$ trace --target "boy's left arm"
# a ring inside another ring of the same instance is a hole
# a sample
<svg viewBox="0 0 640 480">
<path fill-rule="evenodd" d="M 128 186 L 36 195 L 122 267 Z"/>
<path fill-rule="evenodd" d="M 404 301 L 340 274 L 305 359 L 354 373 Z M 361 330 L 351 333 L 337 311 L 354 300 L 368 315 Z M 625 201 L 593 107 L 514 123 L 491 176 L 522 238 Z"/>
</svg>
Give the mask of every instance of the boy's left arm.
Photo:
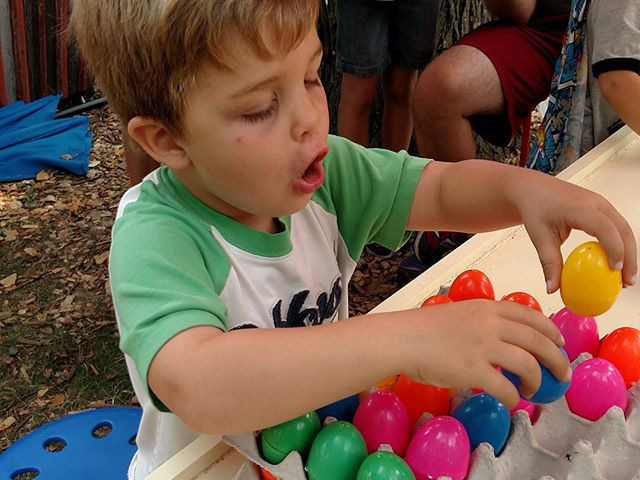
<svg viewBox="0 0 640 480">
<path fill-rule="evenodd" d="M 573 228 L 582 230 L 598 239 L 607 253 L 611 267 L 622 271 L 624 285 L 634 285 L 637 272 L 637 247 L 633 233 L 628 223 L 612 205 L 600 195 L 542 173 L 485 160 L 469 160 L 456 163 L 433 162 L 426 166 L 419 180 L 409 216 L 407 230 L 441 230 L 473 232 L 490 231 L 523 223 L 540 257 L 547 285 L 549 294 L 559 289 L 561 271 L 563 262 L 560 247 Z"/>
<path fill-rule="evenodd" d="M 631 128 L 640 135 L 640 74 L 634 71 L 628 70 L 614 70 L 600 74 L 597 80 L 602 94 L 614 112 Z"/>
</svg>

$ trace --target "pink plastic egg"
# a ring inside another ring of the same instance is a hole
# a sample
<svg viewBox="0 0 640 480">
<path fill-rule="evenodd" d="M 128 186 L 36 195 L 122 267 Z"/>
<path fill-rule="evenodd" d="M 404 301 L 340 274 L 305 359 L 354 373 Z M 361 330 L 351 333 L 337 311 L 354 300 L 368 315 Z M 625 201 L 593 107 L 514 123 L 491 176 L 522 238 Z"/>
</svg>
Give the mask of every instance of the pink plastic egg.
<svg viewBox="0 0 640 480">
<path fill-rule="evenodd" d="M 535 410 L 535 404 L 526 400 L 521 398 L 518 404 L 514 408 L 510 410 L 510 415 L 514 415 L 516 412 L 521 410 L 526 412 L 532 420 Z"/>
<path fill-rule="evenodd" d="M 394 392 L 376 391 L 367 396 L 360 404 L 354 416 L 353 423 L 363 435 L 370 454 L 378 450 L 380 445 L 387 444 L 391 446 L 394 453 L 400 456 L 404 455 L 409 440 L 410 430 L 409 416 L 406 408 L 398 396 Z"/>
<path fill-rule="evenodd" d="M 584 317 L 576 315 L 567 308 L 563 308 L 552 317 L 552 320 L 560 330 L 566 342 L 564 348 L 567 353 L 570 362 L 574 361 L 582 352 L 589 352 L 593 357 L 597 354 L 599 347 L 599 335 L 597 323 L 593 317 Z"/>
<path fill-rule="evenodd" d="M 594 358 L 585 361 L 576 367 L 573 373 L 571 385 L 566 394 L 566 398 L 569 408 L 574 414 L 593 421 L 597 420 L 613 406 L 618 406 L 624 411 L 627 405 L 627 394 L 623 377 L 613 364 L 606 360 L 598 358 Z"/>
<path fill-rule="evenodd" d="M 433 480 L 445 475 L 453 480 L 463 480 L 468 472 L 470 457 L 470 445 L 468 436 L 462 424 L 454 418 L 449 416 L 439 416 L 428 421 L 419 428 L 413 436 L 409 444 L 405 458 L 415 475 L 417 480 Z"/>
</svg>

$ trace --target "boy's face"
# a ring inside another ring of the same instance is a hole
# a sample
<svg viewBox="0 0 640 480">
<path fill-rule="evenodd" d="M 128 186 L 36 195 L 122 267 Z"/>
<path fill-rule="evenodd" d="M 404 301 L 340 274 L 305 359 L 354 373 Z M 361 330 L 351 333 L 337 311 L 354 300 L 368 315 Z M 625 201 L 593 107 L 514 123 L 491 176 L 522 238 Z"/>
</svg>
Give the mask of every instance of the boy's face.
<svg viewBox="0 0 640 480">
<path fill-rule="evenodd" d="M 263 60 L 246 49 L 240 49 L 232 72 L 222 71 L 206 64 L 199 73 L 195 88 L 189 93 L 183 119 L 185 135 L 181 145 L 192 164 L 177 175 L 198 198 L 215 209 L 243 223 L 259 228 L 270 223 L 273 217 L 287 215 L 302 209 L 324 181 L 323 157 L 327 154 L 328 111 L 325 93 L 318 76 L 322 52 L 317 34 L 313 29 L 299 46 L 285 55 Z"/>
</svg>

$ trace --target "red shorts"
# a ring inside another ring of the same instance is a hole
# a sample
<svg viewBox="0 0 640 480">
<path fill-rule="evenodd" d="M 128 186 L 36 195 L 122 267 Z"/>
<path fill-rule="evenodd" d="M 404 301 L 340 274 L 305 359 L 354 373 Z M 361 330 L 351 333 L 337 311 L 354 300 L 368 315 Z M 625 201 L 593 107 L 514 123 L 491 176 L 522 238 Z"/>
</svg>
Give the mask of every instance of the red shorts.
<svg viewBox="0 0 640 480">
<path fill-rule="evenodd" d="M 560 55 L 563 37 L 568 23 L 568 14 L 531 20 L 527 26 L 514 26 L 497 21 L 486 24 L 464 36 L 457 44 L 471 46 L 481 51 L 490 59 L 498 74 L 501 84 L 506 107 L 506 114 L 499 116 L 480 115 L 470 118 L 475 131 L 489 142 L 499 146 L 506 146 L 518 129 L 536 106 L 548 96 L 555 63 Z"/>
</svg>

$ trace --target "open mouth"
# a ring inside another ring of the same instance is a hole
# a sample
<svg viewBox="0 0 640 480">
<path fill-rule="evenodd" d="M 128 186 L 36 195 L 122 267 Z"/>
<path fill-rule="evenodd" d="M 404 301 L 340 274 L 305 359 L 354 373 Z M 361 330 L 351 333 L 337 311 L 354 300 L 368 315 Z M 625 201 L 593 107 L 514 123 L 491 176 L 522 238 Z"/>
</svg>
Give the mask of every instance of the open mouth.
<svg viewBox="0 0 640 480">
<path fill-rule="evenodd" d="M 314 158 L 302 175 L 295 180 L 295 187 L 304 193 L 311 193 L 320 188 L 324 180 L 325 173 L 322 162 L 328 151 L 325 146 Z"/>
</svg>

